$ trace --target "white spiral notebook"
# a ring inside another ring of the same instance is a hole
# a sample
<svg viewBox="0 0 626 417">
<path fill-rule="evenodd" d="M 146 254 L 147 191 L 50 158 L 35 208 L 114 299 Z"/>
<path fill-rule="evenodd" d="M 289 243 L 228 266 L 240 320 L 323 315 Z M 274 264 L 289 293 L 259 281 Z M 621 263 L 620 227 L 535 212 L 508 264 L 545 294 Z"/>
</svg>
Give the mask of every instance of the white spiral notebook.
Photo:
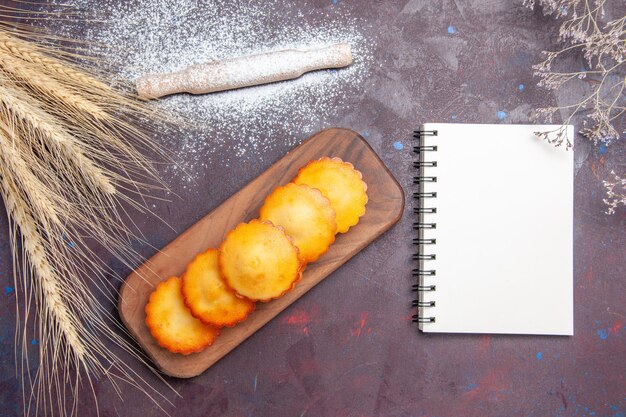
<svg viewBox="0 0 626 417">
<path fill-rule="evenodd" d="M 552 145 L 534 135 L 535 131 L 552 131 L 560 127 L 555 125 L 492 125 L 427 123 L 415 134 L 418 159 L 415 163 L 416 202 L 415 243 L 418 249 L 414 256 L 417 265 L 413 272 L 417 280 L 414 290 L 420 294 L 414 303 L 418 311 L 414 318 L 423 332 L 532 334 L 573 335 L 573 150 Z M 567 126 L 568 137 L 574 140 L 573 126 Z"/>
</svg>

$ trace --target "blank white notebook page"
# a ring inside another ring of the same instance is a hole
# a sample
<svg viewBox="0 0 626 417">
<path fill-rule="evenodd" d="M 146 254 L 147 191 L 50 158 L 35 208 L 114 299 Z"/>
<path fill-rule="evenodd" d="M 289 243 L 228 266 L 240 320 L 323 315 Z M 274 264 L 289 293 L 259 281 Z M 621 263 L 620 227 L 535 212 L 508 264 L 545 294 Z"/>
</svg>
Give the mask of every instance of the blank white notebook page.
<svg viewBox="0 0 626 417">
<path fill-rule="evenodd" d="M 573 335 L 573 150 L 555 146 L 534 136 L 533 132 L 555 130 L 560 126 L 546 125 L 495 125 L 439 124 L 424 124 L 422 131 L 437 131 L 437 136 L 422 136 L 421 145 L 438 147 L 435 152 L 425 152 L 423 161 L 437 161 L 437 166 L 424 168 L 423 175 L 437 177 L 436 182 L 423 182 L 421 191 L 437 193 L 436 198 L 423 199 L 423 207 L 436 207 L 436 213 L 423 215 L 423 223 L 436 223 L 435 229 L 423 229 L 422 238 L 436 240 L 435 244 L 421 246 L 423 254 L 435 254 L 437 259 L 423 261 L 422 270 L 435 270 L 437 275 L 422 277 L 421 284 L 436 286 L 435 291 L 420 292 L 420 301 L 435 301 L 435 307 L 419 307 L 420 317 L 435 317 L 434 323 L 420 323 L 420 329 L 427 332 L 492 333 Z M 568 126 L 568 137 L 573 141 L 573 126 Z"/>
</svg>

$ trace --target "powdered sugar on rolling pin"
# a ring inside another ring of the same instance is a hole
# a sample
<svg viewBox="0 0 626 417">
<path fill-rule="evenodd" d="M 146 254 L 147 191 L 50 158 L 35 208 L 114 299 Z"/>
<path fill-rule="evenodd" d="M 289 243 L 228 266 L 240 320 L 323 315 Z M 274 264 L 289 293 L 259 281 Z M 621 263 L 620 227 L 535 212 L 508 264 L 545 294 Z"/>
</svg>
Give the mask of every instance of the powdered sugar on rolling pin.
<svg viewBox="0 0 626 417">
<path fill-rule="evenodd" d="M 339 42 L 349 42 L 355 62 L 348 68 L 309 73 L 295 80 L 225 92 L 196 96 L 182 94 L 158 99 L 157 105 L 180 114 L 192 122 L 197 129 L 174 140 L 164 134 L 162 140 L 184 171 L 179 173 L 193 183 L 211 163 L 227 166 L 234 160 L 258 162 L 273 149 L 290 149 L 310 134 L 329 125 L 333 117 L 346 111 L 352 100 L 362 93 L 361 85 L 372 63 L 371 44 L 359 31 L 361 22 L 343 15 L 335 5 L 303 15 L 296 3 L 279 0 L 227 2 L 223 1 L 165 0 L 124 1 L 120 0 L 73 0 L 78 7 L 105 20 L 99 24 L 92 24 L 83 36 L 90 41 L 115 46 L 106 50 L 93 43 L 91 52 L 105 55 L 104 65 L 124 79 L 133 82 L 142 74 L 178 71 L 193 64 L 284 49 L 296 49 L 327 46 Z M 69 34 L 75 34 L 72 22 L 60 21 L 58 30 Z"/>
</svg>

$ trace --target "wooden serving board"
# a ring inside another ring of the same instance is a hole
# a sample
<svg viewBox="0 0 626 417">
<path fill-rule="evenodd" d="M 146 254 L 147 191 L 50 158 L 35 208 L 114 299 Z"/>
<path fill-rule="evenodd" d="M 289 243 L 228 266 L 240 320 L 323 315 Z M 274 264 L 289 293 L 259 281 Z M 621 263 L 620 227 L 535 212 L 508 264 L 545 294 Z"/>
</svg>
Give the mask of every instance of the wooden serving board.
<svg viewBox="0 0 626 417">
<path fill-rule="evenodd" d="M 258 177 L 188 229 L 126 278 L 120 291 L 119 310 L 123 323 L 160 370 L 171 376 L 185 378 L 196 376 L 211 366 L 296 300 L 395 224 L 401 217 L 404 205 L 404 195 L 401 187 L 365 140 L 355 132 L 344 129 L 333 128 L 319 132 L 290 152 Z M 338 237 L 328 252 L 307 267 L 301 280 L 294 289 L 278 299 L 267 303 L 257 303 L 257 308 L 245 321 L 232 328 L 224 328 L 214 344 L 201 352 L 185 356 L 171 353 L 157 344 L 145 324 L 145 305 L 155 285 L 171 276 L 180 276 L 190 261 L 200 252 L 219 246 L 226 234 L 238 224 L 257 217 L 259 209 L 267 195 L 276 187 L 288 183 L 307 162 L 325 156 L 336 156 L 354 164 L 362 173 L 368 188 L 369 201 L 366 207 L 366 213 L 357 225 Z"/>
</svg>

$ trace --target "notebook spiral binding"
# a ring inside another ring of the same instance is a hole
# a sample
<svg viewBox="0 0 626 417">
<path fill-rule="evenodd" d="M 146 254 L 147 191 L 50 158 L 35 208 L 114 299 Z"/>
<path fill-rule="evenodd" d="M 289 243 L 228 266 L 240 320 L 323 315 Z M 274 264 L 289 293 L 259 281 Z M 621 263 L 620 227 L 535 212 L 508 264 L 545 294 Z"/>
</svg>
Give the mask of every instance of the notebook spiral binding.
<svg viewBox="0 0 626 417">
<path fill-rule="evenodd" d="M 428 293 L 436 291 L 436 285 L 423 285 L 421 277 L 436 277 L 436 269 L 425 269 L 425 261 L 432 261 L 436 259 L 436 253 L 425 253 L 425 246 L 436 245 L 436 239 L 422 237 L 424 230 L 436 229 L 437 224 L 427 221 L 427 215 L 437 213 L 437 208 L 429 204 L 429 207 L 425 207 L 426 202 L 438 197 L 436 192 L 424 192 L 422 183 L 437 183 L 437 177 L 425 173 L 425 169 L 437 167 L 437 161 L 425 160 L 429 153 L 437 151 L 437 146 L 424 146 L 422 138 L 426 136 L 437 136 L 438 132 L 434 130 L 417 130 L 413 136 L 418 143 L 412 149 L 417 155 L 417 159 L 412 165 L 418 171 L 413 178 L 413 183 L 418 185 L 418 191 L 412 194 L 418 205 L 413 209 L 419 220 L 413 224 L 413 229 L 417 231 L 417 238 L 413 238 L 413 242 L 418 248 L 411 258 L 418 262 L 418 267 L 412 270 L 412 275 L 417 279 L 418 283 L 412 286 L 412 290 L 418 293 L 418 297 L 412 302 L 412 306 L 417 308 L 417 314 L 413 315 L 413 323 L 434 323 L 436 319 L 434 315 L 427 313 L 427 309 L 437 306 L 434 300 L 424 300 L 424 296 Z"/>
</svg>

